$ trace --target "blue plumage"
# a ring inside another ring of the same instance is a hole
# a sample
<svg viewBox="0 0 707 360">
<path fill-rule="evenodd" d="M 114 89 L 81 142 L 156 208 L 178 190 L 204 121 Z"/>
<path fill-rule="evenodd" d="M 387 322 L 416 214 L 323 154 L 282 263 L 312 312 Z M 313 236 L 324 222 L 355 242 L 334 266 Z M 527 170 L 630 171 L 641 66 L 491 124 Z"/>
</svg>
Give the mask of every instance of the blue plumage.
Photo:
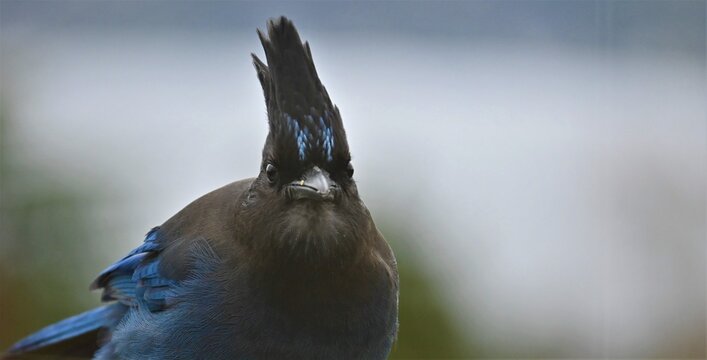
<svg viewBox="0 0 707 360">
<path fill-rule="evenodd" d="M 23 339 L 12 346 L 8 352 L 9 354 L 30 352 L 35 350 L 52 346 L 62 342 L 90 332 L 95 332 L 103 328 L 108 329 L 114 326 L 117 321 L 125 311 L 125 307 L 119 304 L 112 304 L 100 307 L 66 319 L 54 324 L 50 325 Z"/>
<path fill-rule="evenodd" d="M 300 161 L 307 161 L 309 151 L 320 151 L 323 158 L 329 162 L 333 161 L 334 141 L 334 133 L 331 126 L 327 125 L 323 116 L 317 117 L 318 121 L 311 115 L 304 115 L 301 121 L 287 114 L 283 114 L 288 129 L 295 140 L 297 148 L 298 157 Z M 316 147 L 311 144 L 316 144 Z"/>
<path fill-rule="evenodd" d="M 325 128 L 323 137 L 324 139 L 324 149 L 326 153 L 327 158 L 328 162 L 333 160 L 333 155 L 332 155 L 334 144 L 334 139 L 333 134 L 331 128 Z"/>
<path fill-rule="evenodd" d="M 105 269 L 91 286 L 93 288 L 103 288 L 104 291 L 102 301 L 117 300 L 127 305 L 134 305 L 138 301 L 142 302 L 153 312 L 164 310 L 168 305 L 175 294 L 175 288 L 179 286 L 177 281 L 165 277 L 159 272 L 160 260 L 157 256 L 160 249 L 157 236 L 159 228 L 157 227 L 150 231 L 146 236 L 144 244 L 130 252 L 127 256 Z"/>
</svg>

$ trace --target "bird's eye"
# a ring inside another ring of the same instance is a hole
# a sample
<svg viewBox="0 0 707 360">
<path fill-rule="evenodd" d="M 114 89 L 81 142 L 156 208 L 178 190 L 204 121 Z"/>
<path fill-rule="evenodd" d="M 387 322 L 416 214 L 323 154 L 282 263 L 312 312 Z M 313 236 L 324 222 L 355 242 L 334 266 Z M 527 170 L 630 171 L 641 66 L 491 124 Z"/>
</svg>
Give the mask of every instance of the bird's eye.
<svg viewBox="0 0 707 360">
<path fill-rule="evenodd" d="M 269 163 L 266 166 L 265 171 L 268 179 L 271 183 L 275 183 L 277 179 L 278 172 L 276 167 L 273 164 Z"/>
<path fill-rule="evenodd" d="M 349 162 L 347 165 L 346 172 L 348 177 L 351 178 L 352 178 L 354 173 L 354 169 L 351 163 Z"/>
</svg>

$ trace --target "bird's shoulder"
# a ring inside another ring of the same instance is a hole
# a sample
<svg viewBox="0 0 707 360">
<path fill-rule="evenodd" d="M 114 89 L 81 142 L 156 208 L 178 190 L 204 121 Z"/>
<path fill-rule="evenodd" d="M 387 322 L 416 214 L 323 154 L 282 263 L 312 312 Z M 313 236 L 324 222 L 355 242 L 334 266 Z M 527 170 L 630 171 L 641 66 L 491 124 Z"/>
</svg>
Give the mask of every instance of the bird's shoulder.
<svg viewBox="0 0 707 360">
<path fill-rule="evenodd" d="M 164 249 L 161 255 L 163 263 L 163 270 L 172 277 L 181 278 L 185 276 L 190 264 L 188 256 L 194 247 L 209 247 L 211 251 L 223 253 L 222 249 L 234 246 L 239 235 L 237 219 L 241 213 L 242 207 L 254 178 L 249 178 L 234 182 L 212 191 L 195 200 L 173 216 L 160 226 L 160 231 L 164 245 Z"/>
<path fill-rule="evenodd" d="M 145 305 L 152 311 L 162 311 L 179 300 L 178 294 L 185 280 L 213 270 L 220 263 L 225 252 L 219 251 L 224 245 L 235 243 L 234 239 L 236 235 L 235 218 L 253 179 L 244 179 L 227 185 L 206 194 L 191 203 L 161 225 L 154 228 L 148 232 L 142 244 L 101 272 L 91 285 L 92 289 L 103 289 L 102 301 L 118 301 L 131 306 Z"/>
<path fill-rule="evenodd" d="M 220 236 L 224 230 L 229 230 L 222 225 L 234 224 L 234 218 L 238 213 L 252 183 L 255 179 L 249 178 L 231 183 L 206 194 L 193 201 L 160 226 L 161 230 L 165 235 L 163 241 L 176 241 L 182 238 L 195 238 L 200 235 L 207 234 L 214 236 Z"/>
</svg>

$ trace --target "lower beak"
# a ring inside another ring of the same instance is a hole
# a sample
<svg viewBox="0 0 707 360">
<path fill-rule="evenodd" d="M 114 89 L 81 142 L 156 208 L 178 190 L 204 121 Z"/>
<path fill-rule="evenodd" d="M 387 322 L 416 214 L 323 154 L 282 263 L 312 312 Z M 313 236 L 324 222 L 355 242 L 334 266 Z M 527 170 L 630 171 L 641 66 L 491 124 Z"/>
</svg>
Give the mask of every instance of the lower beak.
<svg viewBox="0 0 707 360">
<path fill-rule="evenodd" d="M 332 200 L 334 197 L 333 189 L 337 186 L 331 179 L 328 172 L 315 166 L 304 174 L 300 180 L 294 181 L 287 185 L 287 191 L 290 198 L 296 199 Z"/>
</svg>

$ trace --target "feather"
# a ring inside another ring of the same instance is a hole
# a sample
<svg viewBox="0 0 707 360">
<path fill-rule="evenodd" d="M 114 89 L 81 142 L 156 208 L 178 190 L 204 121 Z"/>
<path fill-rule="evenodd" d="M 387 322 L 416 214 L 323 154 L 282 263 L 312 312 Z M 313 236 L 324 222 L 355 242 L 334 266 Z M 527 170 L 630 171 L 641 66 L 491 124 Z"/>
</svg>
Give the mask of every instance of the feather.
<svg viewBox="0 0 707 360">
<path fill-rule="evenodd" d="M 18 354 L 30 352 L 42 348 L 48 348 L 63 342 L 68 342 L 73 339 L 81 338 L 82 342 L 87 342 L 92 342 L 92 352 L 98 348 L 97 333 L 100 329 L 113 327 L 126 311 L 126 307 L 120 304 L 112 304 L 97 308 L 69 318 L 46 327 L 13 345 L 8 352 L 10 358 Z M 63 346 L 63 353 L 75 355 L 65 343 Z M 88 341 L 84 337 L 84 335 L 92 335 Z M 80 352 L 83 353 L 84 347 L 78 346 Z"/>
<path fill-rule="evenodd" d="M 281 17 L 269 21 L 267 35 L 258 29 L 258 34 L 265 52 L 267 65 L 253 54 L 253 63 L 262 86 L 268 111 L 270 131 L 266 145 L 265 153 L 280 164 L 305 165 L 315 163 L 323 166 L 337 161 L 345 165 L 350 159 L 348 145 L 342 121 L 337 107 L 332 104 L 327 91 L 320 81 L 313 61 L 309 44 L 302 42 L 296 29 L 290 20 Z"/>
</svg>

